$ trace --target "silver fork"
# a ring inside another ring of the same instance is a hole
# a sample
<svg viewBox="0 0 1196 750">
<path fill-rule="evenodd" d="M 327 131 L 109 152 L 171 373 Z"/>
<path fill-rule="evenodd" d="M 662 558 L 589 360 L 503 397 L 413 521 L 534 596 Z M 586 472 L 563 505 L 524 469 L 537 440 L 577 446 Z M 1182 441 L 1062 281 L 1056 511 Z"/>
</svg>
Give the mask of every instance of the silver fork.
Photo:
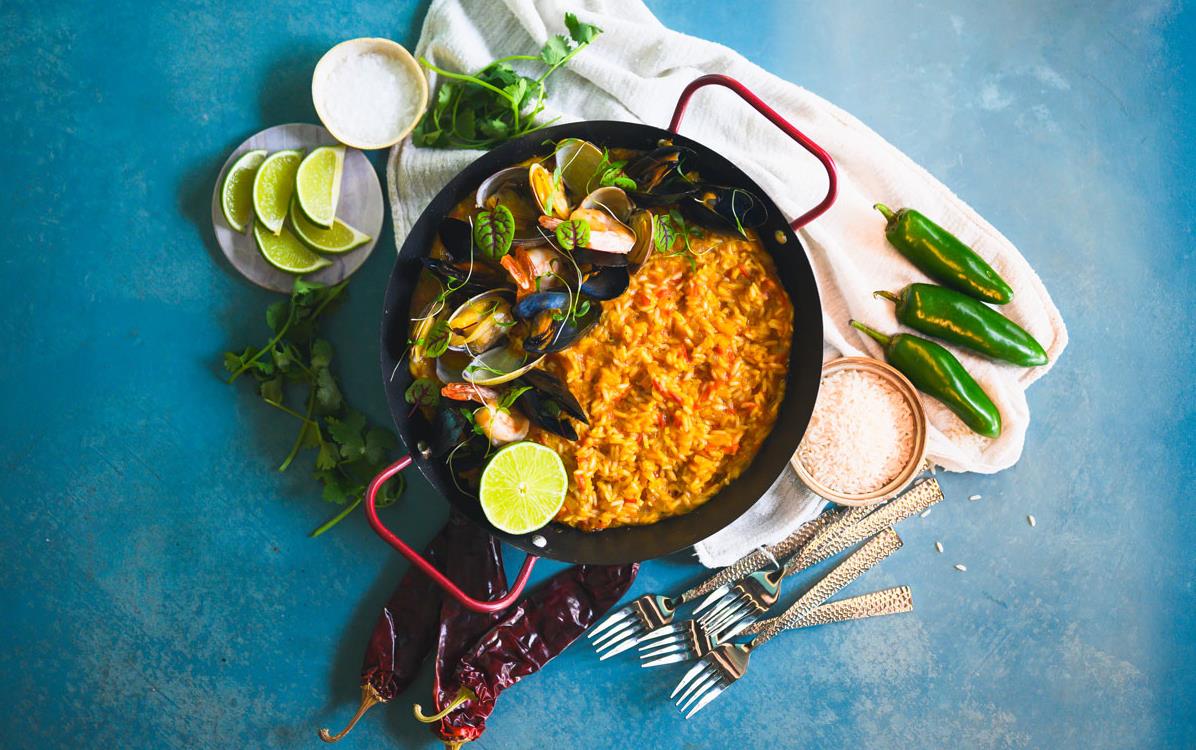
<svg viewBox="0 0 1196 750">
<path fill-rule="evenodd" d="M 806 617 L 787 629 L 797 629 L 819 625 L 865 619 L 912 611 L 913 607 L 911 592 L 907 585 L 885 589 L 824 604 L 818 607 Z M 641 666 L 650 667 L 665 665 L 702 657 L 713 650 L 717 644 L 691 619 L 683 622 L 683 637 L 670 645 L 657 648 L 650 654 L 641 654 L 642 661 Z M 771 625 L 776 617 L 756 622 L 739 634 L 753 634 Z"/>
<path fill-rule="evenodd" d="M 770 565 L 777 566 L 777 559 L 783 559 L 804 546 L 839 518 L 839 514 L 827 513 L 802 526 L 777 544 L 755 550 L 734 563 L 674 598 L 656 594 L 645 594 L 611 614 L 586 634 L 603 660 L 636 646 L 645 634 L 669 625 L 679 607 L 714 591 L 728 590 L 730 585 L 747 575 Z"/>
<path fill-rule="evenodd" d="M 902 546 L 901 538 L 890 528 L 881 532 L 849 556 L 773 621 L 771 625 L 746 644 L 725 643 L 704 656 L 682 678 L 670 696 L 687 719 L 691 717 L 719 696 L 730 685 L 746 673 L 751 652 L 762 646 L 779 633 L 801 621 L 828 598 Z"/>
<path fill-rule="evenodd" d="M 780 571 L 756 574 L 733 587 L 724 587 L 715 591 L 695 610 L 695 614 L 712 605 L 712 609 L 700 618 L 661 626 L 639 637 L 641 667 L 655 667 L 701 657 L 715 646 L 743 633 L 758 633 L 763 627 L 758 621 L 779 596 L 782 580 L 842 552 L 862 540 L 937 503 L 943 496 L 937 480 L 930 478 L 874 512 L 871 508 L 852 508 L 818 531 Z"/>
</svg>

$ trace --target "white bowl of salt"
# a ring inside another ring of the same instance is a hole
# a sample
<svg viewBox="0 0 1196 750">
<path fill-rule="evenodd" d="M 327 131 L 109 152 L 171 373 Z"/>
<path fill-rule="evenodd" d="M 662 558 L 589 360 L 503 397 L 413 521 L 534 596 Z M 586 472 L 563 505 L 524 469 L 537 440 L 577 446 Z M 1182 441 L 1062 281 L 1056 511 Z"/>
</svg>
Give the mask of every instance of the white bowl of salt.
<svg viewBox="0 0 1196 750">
<path fill-rule="evenodd" d="M 410 134 L 426 109 L 428 98 L 427 80 L 418 63 L 402 45 L 383 38 L 357 38 L 340 43 L 325 53 L 316 66 L 312 81 L 313 102 L 321 122 L 336 139 L 345 144 L 363 150 L 388 148 Z"/>
</svg>

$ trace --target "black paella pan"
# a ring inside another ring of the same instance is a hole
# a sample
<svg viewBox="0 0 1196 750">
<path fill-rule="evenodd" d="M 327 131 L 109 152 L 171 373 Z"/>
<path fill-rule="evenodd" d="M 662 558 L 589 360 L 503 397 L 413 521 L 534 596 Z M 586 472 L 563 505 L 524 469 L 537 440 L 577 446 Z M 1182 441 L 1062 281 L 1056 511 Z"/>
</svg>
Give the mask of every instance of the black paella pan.
<svg viewBox="0 0 1196 750">
<path fill-rule="evenodd" d="M 822 361 L 823 331 L 820 301 L 813 270 L 794 230 L 824 213 L 836 197 L 836 173 L 831 157 L 734 79 L 716 74 L 696 79 L 683 91 L 668 129 L 617 121 L 584 121 L 547 128 L 501 145 L 482 156 L 451 180 L 433 199 L 407 236 L 392 272 L 385 299 L 381 337 L 381 363 L 387 400 L 400 437 L 410 453 L 380 473 L 371 483 L 365 501 L 367 517 L 376 532 L 466 606 L 479 611 L 503 609 L 519 597 L 537 557 L 579 563 L 619 564 L 659 557 L 686 548 L 719 531 L 744 514 L 766 492 L 797 449 L 810 418 L 818 392 Z M 625 526 L 590 532 L 555 523 L 530 534 L 512 535 L 490 527 L 476 498 L 459 491 L 445 463 L 425 449 L 432 442 L 428 423 L 413 413 L 403 396 L 412 379 L 403 358 L 407 348 L 411 298 L 422 269 L 420 259 L 428 254 L 439 226 L 454 207 L 492 173 L 543 153 L 545 142 L 575 137 L 610 147 L 649 151 L 663 138 L 692 150 L 703 178 L 750 191 L 762 199 L 768 210 L 768 221 L 756 231 L 775 262 L 778 274 L 794 309 L 793 337 L 785 392 L 774 427 L 747 470 L 703 505 L 687 513 L 645 526 Z M 470 598 L 383 524 L 375 511 L 375 495 L 384 482 L 414 463 L 432 486 L 458 510 L 500 538 L 529 554 L 509 594 L 498 601 L 484 602 Z M 820 160 L 829 175 L 828 193 L 816 207 L 790 223 L 767 195 L 744 171 L 711 148 L 676 133 L 692 92 L 711 83 L 731 89 Z"/>
</svg>

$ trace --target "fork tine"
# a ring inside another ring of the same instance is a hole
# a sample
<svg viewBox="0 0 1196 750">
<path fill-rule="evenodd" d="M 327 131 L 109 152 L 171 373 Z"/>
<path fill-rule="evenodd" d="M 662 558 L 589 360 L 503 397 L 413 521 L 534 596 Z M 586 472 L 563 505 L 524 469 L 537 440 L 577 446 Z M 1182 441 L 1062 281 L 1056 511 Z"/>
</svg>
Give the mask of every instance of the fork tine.
<svg viewBox="0 0 1196 750">
<path fill-rule="evenodd" d="M 638 623 L 633 621 L 624 623 L 606 633 L 593 641 L 593 645 L 596 649 L 600 648 L 604 648 L 603 643 L 617 642 L 629 632 L 637 627 Z"/>
<path fill-rule="evenodd" d="M 679 698 L 677 702 L 678 709 L 683 712 L 692 705 L 713 686 L 717 685 L 720 678 L 716 667 L 710 666 L 700 679 L 695 682 L 688 691 Z"/>
<path fill-rule="evenodd" d="M 623 652 L 635 646 L 640 640 L 638 635 L 634 634 L 626 638 L 619 644 L 612 649 L 601 655 L 600 660 L 605 660 Z"/>
<path fill-rule="evenodd" d="M 723 628 L 717 633 L 712 633 L 711 638 L 720 642 L 725 642 L 739 634 L 748 627 L 758 620 L 760 614 L 748 613 L 736 622 L 729 624 Z"/>
<path fill-rule="evenodd" d="M 706 665 L 704 662 L 699 662 L 692 667 L 681 679 L 670 695 L 670 699 L 674 698 L 683 688 L 701 672 L 703 671 Z"/>
<path fill-rule="evenodd" d="M 617 649 L 616 653 L 620 653 L 627 648 L 635 645 L 638 641 L 639 631 L 634 628 L 621 635 L 617 638 L 607 642 L 596 648 L 595 652 L 605 658 L 605 654 L 609 654 L 611 649 Z"/>
<path fill-rule="evenodd" d="M 747 602 L 741 602 L 736 605 L 722 612 L 720 616 L 704 624 L 704 628 L 708 633 L 712 633 L 724 627 L 728 623 L 748 611 L 749 606 Z"/>
<path fill-rule="evenodd" d="M 729 585 L 723 585 L 716 589 L 706 596 L 698 606 L 694 609 L 693 613 L 695 616 L 720 599 L 731 590 Z"/>
<path fill-rule="evenodd" d="M 644 668 L 650 668 L 683 662 L 689 659 L 689 653 L 678 653 L 667 655 L 648 661 L 641 661 L 640 667 Z"/>
<path fill-rule="evenodd" d="M 684 651 L 688 648 L 685 643 L 679 640 L 660 647 L 654 647 L 650 649 L 641 648 L 640 659 L 642 660 L 680 651 Z"/>
<path fill-rule="evenodd" d="M 641 639 L 646 641 L 664 637 L 680 632 L 681 628 L 680 623 L 672 623 L 654 629 L 646 633 Z"/>
<path fill-rule="evenodd" d="M 700 622 L 707 622 L 718 615 L 718 613 L 734 603 L 738 598 L 733 592 L 729 592 L 722 597 L 709 609 L 702 615 L 696 619 Z"/>
<path fill-rule="evenodd" d="M 730 683 L 725 684 L 719 683 L 709 690 L 685 716 L 686 720 L 690 719 L 699 711 L 720 695 Z"/>
<path fill-rule="evenodd" d="M 598 634 L 615 624 L 627 618 L 631 613 L 631 605 L 627 605 L 609 616 L 601 623 L 587 633 L 587 638 L 591 639 L 595 638 Z"/>
</svg>

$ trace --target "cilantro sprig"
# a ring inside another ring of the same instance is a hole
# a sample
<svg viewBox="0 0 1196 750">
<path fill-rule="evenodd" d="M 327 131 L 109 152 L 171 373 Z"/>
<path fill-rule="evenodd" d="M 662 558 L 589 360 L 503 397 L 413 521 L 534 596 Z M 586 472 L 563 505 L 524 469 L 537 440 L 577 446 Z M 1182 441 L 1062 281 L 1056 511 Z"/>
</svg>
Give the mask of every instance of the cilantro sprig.
<svg viewBox="0 0 1196 750">
<path fill-rule="evenodd" d="M 598 27 L 580 22 L 574 14 L 566 12 L 565 21 L 569 36 L 555 35 L 547 40 L 537 55 L 511 55 L 495 60 L 473 75 L 445 70 L 420 57 L 420 63 L 443 79 L 430 108 L 415 130 L 414 139 L 416 145 L 441 148 L 485 149 L 547 126 L 552 122 L 538 122 L 537 117 L 544 110 L 547 93 L 545 81 L 555 71 L 566 64 L 602 32 Z M 535 79 L 517 72 L 511 64 L 519 61 L 540 63 L 548 67 Z"/>
<path fill-rule="evenodd" d="M 302 450 L 314 450 L 314 477 L 323 484 L 323 499 L 345 507 L 310 534 L 315 538 L 341 521 L 361 504 L 367 484 L 388 462 L 398 442 L 390 431 L 370 425 L 364 415 L 348 406 L 332 370 L 334 351 L 330 342 L 318 337 L 320 318 L 342 299 L 348 282 L 327 286 L 296 279 L 290 298 L 268 306 L 265 320 L 273 335 L 262 348 L 246 347 L 241 353 L 225 352 L 223 365 L 230 374 L 226 381 L 230 384 L 249 373 L 257 383 L 259 396 L 267 404 L 299 421 L 298 432 L 278 471 L 287 471 Z M 383 488 L 378 499 L 379 508 L 394 502 L 406 486 L 401 475 Z M 289 397 L 304 392 L 301 409 L 288 404 Z"/>
</svg>

